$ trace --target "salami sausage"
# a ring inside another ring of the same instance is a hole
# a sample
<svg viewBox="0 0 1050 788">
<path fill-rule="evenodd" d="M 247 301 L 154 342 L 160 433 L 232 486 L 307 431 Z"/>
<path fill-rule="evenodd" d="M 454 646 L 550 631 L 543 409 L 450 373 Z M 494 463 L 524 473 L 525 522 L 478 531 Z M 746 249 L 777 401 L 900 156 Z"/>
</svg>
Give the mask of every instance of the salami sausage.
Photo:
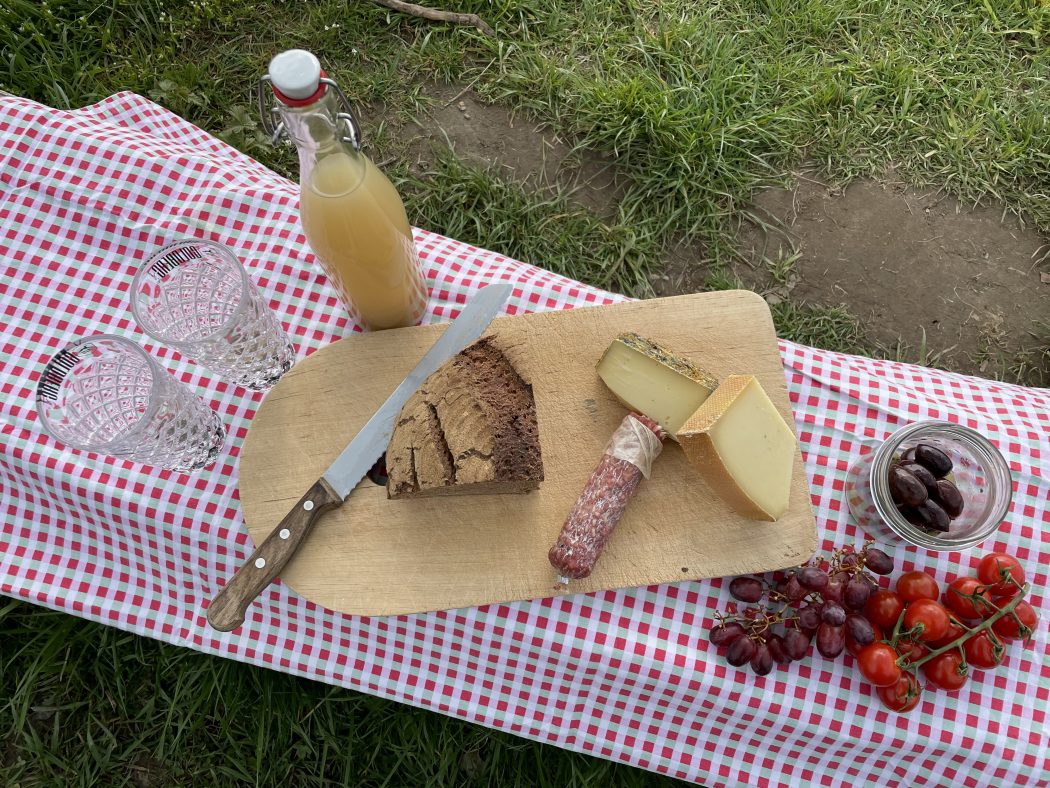
<svg viewBox="0 0 1050 788">
<path fill-rule="evenodd" d="M 643 415 L 628 414 L 614 433 L 599 462 L 565 522 L 558 539 L 549 551 L 549 562 L 558 571 L 560 582 L 589 577 L 612 533 L 644 476 L 648 478 L 652 462 L 660 453 L 665 432 L 656 423 Z"/>
</svg>

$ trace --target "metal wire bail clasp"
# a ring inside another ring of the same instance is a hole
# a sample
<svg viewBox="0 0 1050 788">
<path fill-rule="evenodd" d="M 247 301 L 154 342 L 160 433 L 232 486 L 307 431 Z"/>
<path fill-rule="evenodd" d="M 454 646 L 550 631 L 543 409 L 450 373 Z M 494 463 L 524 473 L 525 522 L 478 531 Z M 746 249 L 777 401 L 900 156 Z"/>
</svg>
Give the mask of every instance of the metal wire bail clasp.
<svg viewBox="0 0 1050 788">
<path fill-rule="evenodd" d="M 343 142 L 350 144 L 355 150 L 360 150 L 361 142 L 361 131 L 354 115 L 352 107 L 347 97 L 336 82 L 326 77 L 322 77 L 319 82 L 335 90 L 341 111 L 336 114 L 336 119 L 343 124 L 345 131 L 341 138 Z"/>
<path fill-rule="evenodd" d="M 288 141 L 283 122 L 279 120 L 277 107 L 268 102 L 268 96 L 272 96 L 271 79 L 270 74 L 263 74 L 257 81 L 255 87 L 255 95 L 260 124 L 265 133 L 270 136 L 272 145 L 276 145 L 283 141 Z"/>
<path fill-rule="evenodd" d="M 261 127 L 270 136 L 272 145 L 289 142 L 286 129 L 279 115 L 279 108 L 269 100 L 273 95 L 270 74 L 265 74 L 258 79 L 255 88 L 257 108 Z M 322 77 L 319 82 L 334 90 L 341 110 L 336 115 L 336 121 L 343 126 L 342 141 L 352 146 L 355 151 L 361 148 L 361 132 L 348 99 L 336 82 L 326 77 Z"/>
</svg>

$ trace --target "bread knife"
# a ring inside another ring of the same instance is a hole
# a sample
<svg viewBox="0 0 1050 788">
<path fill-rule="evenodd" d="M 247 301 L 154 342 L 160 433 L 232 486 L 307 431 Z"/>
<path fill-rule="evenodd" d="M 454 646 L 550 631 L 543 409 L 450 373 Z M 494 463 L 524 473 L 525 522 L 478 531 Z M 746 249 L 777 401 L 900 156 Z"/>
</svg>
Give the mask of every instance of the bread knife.
<svg viewBox="0 0 1050 788">
<path fill-rule="evenodd" d="M 385 451 L 396 420 L 404 404 L 426 379 L 446 362 L 480 337 L 510 296 L 513 287 L 507 283 L 486 286 L 481 289 L 450 324 L 416 366 L 331 464 L 213 599 L 207 610 L 207 620 L 218 631 L 231 631 L 243 624 L 248 606 L 280 573 L 307 537 L 314 524 L 321 515 L 341 505 Z"/>
</svg>

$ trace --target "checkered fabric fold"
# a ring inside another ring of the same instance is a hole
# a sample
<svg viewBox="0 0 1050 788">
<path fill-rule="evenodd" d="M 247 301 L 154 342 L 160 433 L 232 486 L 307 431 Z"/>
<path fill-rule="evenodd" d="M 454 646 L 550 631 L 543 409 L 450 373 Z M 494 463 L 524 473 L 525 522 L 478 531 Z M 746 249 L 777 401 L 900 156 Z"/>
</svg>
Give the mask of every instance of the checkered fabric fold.
<svg viewBox="0 0 1050 788">
<path fill-rule="evenodd" d="M 55 110 L 21 98 L 0 97 L 0 511 L 0 592 L 167 642 L 383 696 L 554 744 L 708 784 L 945 784 L 973 786 L 1046 783 L 1049 768 L 1046 732 L 1050 677 L 1046 633 L 1050 555 L 1050 394 L 912 366 L 835 354 L 782 341 L 781 351 L 824 551 L 865 538 L 849 517 L 843 492 L 848 469 L 862 442 L 876 442 L 910 420 L 937 418 L 961 422 L 986 434 L 1008 458 L 1015 483 L 1014 502 L 1002 532 L 979 551 L 933 555 L 917 549 L 893 549 L 898 569 L 926 568 L 941 580 L 974 570 L 980 552 L 998 547 L 1014 553 L 1028 567 L 1041 620 L 1033 647 L 1010 646 L 1006 665 L 952 695 L 929 691 L 913 714 L 901 718 L 884 711 L 849 657 L 830 662 L 816 656 L 760 678 L 728 666 L 706 641 L 713 611 L 728 604 L 727 582 L 719 579 L 390 618 L 352 617 L 324 610 L 275 583 L 262 595 L 240 632 L 221 635 L 207 626 L 203 607 L 252 550 L 237 500 L 237 464 L 242 442 L 262 396 L 229 384 L 140 333 L 129 312 L 128 292 L 135 267 L 164 243 L 185 235 L 219 241 L 236 250 L 303 357 L 353 330 L 308 249 L 297 218 L 298 187 L 149 100 L 125 92 L 78 111 Z M 213 469 L 189 476 L 65 449 L 42 434 L 32 396 L 45 360 L 73 338 L 99 332 L 124 334 L 138 341 L 221 414 L 231 437 Z M 508 313 L 612 303 L 623 299 L 523 263 L 418 229 L 415 235 L 433 294 L 427 320 L 450 319 L 478 287 L 497 279 L 516 283 Z"/>
</svg>

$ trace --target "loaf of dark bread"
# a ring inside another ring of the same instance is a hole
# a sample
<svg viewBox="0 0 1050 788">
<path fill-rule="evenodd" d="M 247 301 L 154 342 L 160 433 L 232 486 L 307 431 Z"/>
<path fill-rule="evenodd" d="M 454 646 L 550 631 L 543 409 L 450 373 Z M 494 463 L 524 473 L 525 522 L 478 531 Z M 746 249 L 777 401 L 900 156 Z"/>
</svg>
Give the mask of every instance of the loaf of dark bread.
<svg viewBox="0 0 1050 788">
<path fill-rule="evenodd" d="M 483 338 L 454 357 L 428 378 L 404 406 L 395 426 L 386 454 L 388 497 L 395 498 L 459 494 L 522 493 L 537 488 L 543 476 L 536 412 L 531 386 L 524 382 L 510 362 L 490 338 Z"/>
</svg>

